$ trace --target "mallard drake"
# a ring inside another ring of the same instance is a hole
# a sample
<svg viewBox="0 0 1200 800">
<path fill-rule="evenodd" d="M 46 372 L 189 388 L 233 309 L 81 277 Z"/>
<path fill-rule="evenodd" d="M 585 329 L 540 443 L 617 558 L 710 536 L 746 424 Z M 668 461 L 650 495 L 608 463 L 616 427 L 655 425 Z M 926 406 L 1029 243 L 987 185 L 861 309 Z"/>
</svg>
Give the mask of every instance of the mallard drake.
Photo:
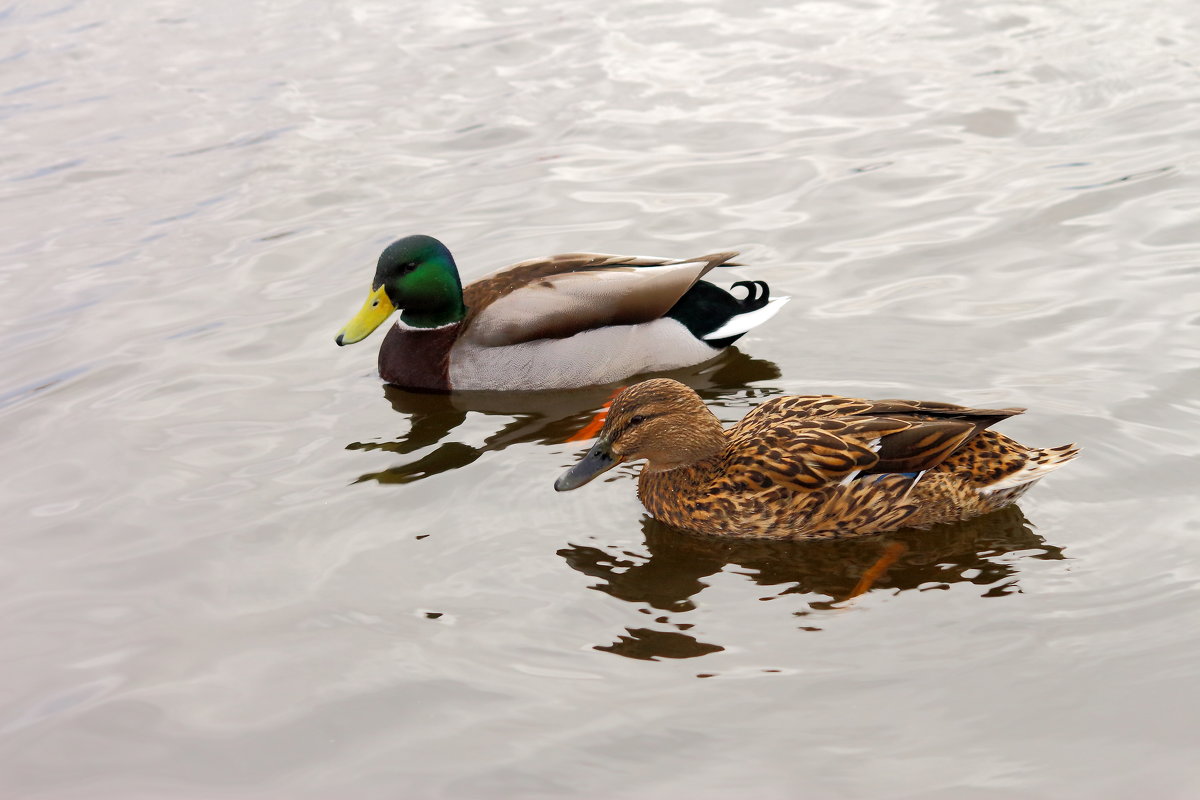
<svg viewBox="0 0 1200 800">
<path fill-rule="evenodd" d="M 582 253 L 567 254 L 517 263 L 463 287 L 451 252 L 435 237 L 408 236 L 389 245 L 380 256 L 370 294 L 361 310 L 336 336 L 338 346 L 359 342 L 400 309 L 399 321 L 388 331 L 379 351 L 379 371 L 385 382 L 417 390 L 537 390 L 570 388 L 615 382 L 635 374 L 685 367 L 707 361 L 752 328 L 773 316 L 788 298 L 771 298 L 766 282 L 738 281 L 748 292 L 742 299 L 700 278 L 717 266 L 730 265 L 736 253 L 728 252 L 677 260 Z"/>
<path fill-rule="evenodd" d="M 873 533 L 965 519 L 1010 505 L 1040 478 L 1076 457 L 1078 450 L 1073 444 L 1047 449 L 1029 448 L 987 428 L 1025 409 L 977 409 L 936 402 L 893 400 L 872 401 L 828 395 L 779 397 L 764 403 L 727 431 L 691 388 L 671 379 L 654 379 L 630 386 L 615 398 L 597 440 L 585 457 L 555 482 L 557 491 L 573 490 L 621 462 L 645 459 L 638 483 L 638 497 L 655 518 L 674 527 L 727 536 L 801 538 Z"/>
</svg>

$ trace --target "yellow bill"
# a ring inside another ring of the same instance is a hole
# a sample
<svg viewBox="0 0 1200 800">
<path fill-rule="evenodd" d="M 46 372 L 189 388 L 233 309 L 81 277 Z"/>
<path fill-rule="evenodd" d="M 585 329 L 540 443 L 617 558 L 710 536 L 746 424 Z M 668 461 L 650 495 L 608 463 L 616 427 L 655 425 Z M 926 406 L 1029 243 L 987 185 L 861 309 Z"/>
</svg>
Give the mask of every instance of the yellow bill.
<svg viewBox="0 0 1200 800">
<path fill-rule="evenodd" d="M 385 321 L 396 309 L 382 285 L 371 293 L 360 310 L 338 334 L 336 338 L 336 343 L 341 346 L 358 342 L 365 338 Z"/>
</svg>

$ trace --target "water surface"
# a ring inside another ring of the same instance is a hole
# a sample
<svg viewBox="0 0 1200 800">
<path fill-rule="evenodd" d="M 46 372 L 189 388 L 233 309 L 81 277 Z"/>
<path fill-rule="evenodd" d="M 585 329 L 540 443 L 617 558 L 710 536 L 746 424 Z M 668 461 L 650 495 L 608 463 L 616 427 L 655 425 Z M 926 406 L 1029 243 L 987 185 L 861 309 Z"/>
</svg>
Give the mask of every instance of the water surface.
<svg viewBox="0 0 1200 800">
<path fill-rule="evenodd" d="M 1 658 L 0 785 L 6 798 L 630 798 L 1184 798 L 1200 796 L 1200 506 L 1196 503 L 1200 285 L 1200 28 L 1192 3 L 709 2 L 534 3 L 116 3 L 16 4 L 0 11 L 0 209 L 0 345 Z M 962 525 L 846 542 L 730 543 L 684 537 L 645 518 L 628 468 L 566 496 L 550 485 L 582 447 L 567 440 L 609 396 L 611 386 L 541 397 L 425 397 L 381 386 L 373 364 L 379 337 L 339 350 L 332 337 L 363 299 L 380 248 L 413 231 L 443 238 L 469 279 L 521 258 L 578 250 L 684 256 L 737 248 L 746 264 L 726 279 L 761 278 L 795 301 L 723 358 L 683 373 L 728 423 L 774 394 L 823 392 L 1029 407 L 1002 430 L 1038 447 L 1078 441 L 1085 456 L 1032 490 L 1015 510 Z"/>
</svg>

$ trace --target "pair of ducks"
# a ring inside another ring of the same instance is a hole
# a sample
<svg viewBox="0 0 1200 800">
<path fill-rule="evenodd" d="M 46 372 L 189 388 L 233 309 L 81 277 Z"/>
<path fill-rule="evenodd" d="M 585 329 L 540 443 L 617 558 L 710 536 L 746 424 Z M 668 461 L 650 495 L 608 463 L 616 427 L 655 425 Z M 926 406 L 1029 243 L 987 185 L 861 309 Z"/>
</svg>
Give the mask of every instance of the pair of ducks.
<svg viewBox="0 0 1200 800">
<path fill-rule="evenodd" d="M 977 409 L 943 403 L 899 400 L 870 401 L 829 395 L 780 397 L 761 405 L 727 431 L 691 388 L 661 377 L 632 385 L 615 398 L 594 447 L 554 484 L 558 491 L 574 489 L 621 462 L 645 459 L 638 486 L 639 498 L 654 518 L 676 527 L 713 535 L 806 538 L 873 533 L 969 518 L 1010 505 L 1036 481 L 1078 455 L 1073 444 L 1048 449 L 1028 448 L 989 428 L 1023 408 Z M 615 382 L 639 373 L 669 370 L 702 363 L 778 312 L 788 297 L 772 298 L 764 281 L 737 281 L 747 292 L 741 298 L 701 278 L 718 266 L 734 266 L 732 252 L 678 260 L 579 253 L 521 262 L 463 287 L 452 255 L 442 243 L 429 236 L 409 236 L 388 246 L 380 256 L 368 301 L 335 339 L 340 346 L 362 340 L 399 309 L 400 319 L 388 332 L 378 353 L 381 378 L 404 388 L 429 391 L 561 389 Z"/>
</svg>

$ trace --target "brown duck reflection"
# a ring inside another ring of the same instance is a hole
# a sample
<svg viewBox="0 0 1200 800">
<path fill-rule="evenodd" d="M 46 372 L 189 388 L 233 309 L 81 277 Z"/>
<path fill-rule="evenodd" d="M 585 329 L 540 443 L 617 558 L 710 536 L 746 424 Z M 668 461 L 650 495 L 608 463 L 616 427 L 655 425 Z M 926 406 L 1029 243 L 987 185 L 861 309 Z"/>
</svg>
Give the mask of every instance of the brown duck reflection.
<svg viewBox="0 0 1200 800">
<path fill-rule="evenodd" d="M 572 545 L 557 552 L 573 569 L 599 579 L 591 588 L 638 605 L 660 627 L 626 628 L 612 644 L 597 645 L 595 649 L 637 659 L 691 658 L 725 649 L 718 644 L 702 642 L 687 632 L 693 626 L 673 619 L 696 608 L 696 598 L 707 585 L 704 579 L 732 566 L 755 583 L 771 590 L 760 599 L 769 600 L 793 594 L 810 596 L 806 608 L 795 612 L 802 630 L 820 630 L 821 616 L 864 592 L 948 589 L 953 583 L 969 583 L 983 588 L 981 597 L 999 597 L 1020 592 L 1018 580 L 1019 563 L 1001 557 L 1019 551 L 1026 557 L 1047 560 L 1063 559 L 1062 550 L 1033 532 L 1019 508 L 1014 506 L 973 520 L 921 530 L 903 530 L 862 539 L 810 540 L 788 542 L 718 539 L 675 530 L 646 517 L 643 522 L 646 555 L 615 552 L 596 546 Z"/>
<path fill-rule="evenodd" d="M 410 416 L 409 431 L 394 441 L 350 443 L 347 450 L 382 451 L 404 456 L 437 446 L 431 451 L 386 470 L 361 474 L 354 483 L 369 481 L 400 484 L 409 483 L 469 465 L 486 452 L 501 450 L 513 444 L 530 442 L 563 443 L 587 423 L 591 416 L 608 401 L 619 386 L 613 385 L 568 391 L 535 393 L 481 392 L 450 394 L 413 393 L 390 385 L 384 387 L 385 395 L 396 411 Z M 692 386 L 705 400 L 716 400 L 745 390 L 748 384 L 777 379 L 781 373 L 775 363 L 751 357 L 732 347 L 715 359 L 702 365 L 662 374 Z M 473 413 L 508 417 L 508 421 L 478 447 L 454 440 L 445 441 Z M 779 393 L 776 389 L 761 389 L 764 397 Z"/>
</svg>

